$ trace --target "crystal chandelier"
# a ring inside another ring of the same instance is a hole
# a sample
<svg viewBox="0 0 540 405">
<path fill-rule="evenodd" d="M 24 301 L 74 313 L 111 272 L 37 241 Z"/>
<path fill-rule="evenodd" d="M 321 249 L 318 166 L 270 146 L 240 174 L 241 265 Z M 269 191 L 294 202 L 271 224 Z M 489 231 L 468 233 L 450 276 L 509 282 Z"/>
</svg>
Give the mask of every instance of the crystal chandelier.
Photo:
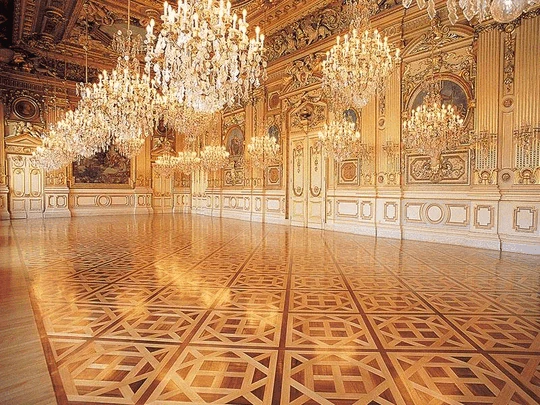
<svg viewBox="0 0 540 405">
<path fill-rule="evenodd" d="M 170 151 L 165 151 L 162 155 L 158 156 L 154 164 L 154 166 L 157 172 L 167 177 L 171 175 L 178 167 L 179 158 L 173 155 Z"/>
<path fill-rule="evenodd" d="M 399 60 L 399 50 L 392 52 L 386 37 L 382 38 L 379 32 L 371 28 L 369 18 L 376 4 L 366 1 L 361 1 L 357 4 L 353 3 L 348 7 L 356 7 L 356 15 L 351 23 L 351 31 L 341 39 L 338 35 L 336 44 L 327 52 L 327 56 L 322 66 L 323 82 L 323 89 L 332 99 L 336 105 L 347 106 L 354 106 L 360 109 L 366 105 L 374 95 L 384 89 L 385 82 L 395 65 Z"/>
<path fill-rule="evenodd" d="M 82 84 L 78 85 L 78 91 L 81 97 L 91 108 L 82 114 L 91 114 L 86 119 L 90 124 L 92 134 L 104 122 L 95 122 L 92 118 L 92 112 L 101 111 L 104 116 L 105 126 L 108 130 L 109 134 L 107 138 L 98 142 L 90 142 L 90 148 L 94 147 L 94 153 L 102 150 L 113 144 L 120 153 L 128 158 L 132 158 L 139 153 L 146 137 L 153 132 L 157 119 L 157 110 L 156 106 L 157 92 L 149 75 L 140 73 L 140 65 L 137 57 L 143 50 L 141 37 L 133 34 L 130 28 L 130 1 L 128 0 L 128 15 L 127 30 L 125 36 L 121 31 L 113 38 L 112 47 L 119 55 L 116 68 L 110 74 L 106 71 L 99 75 L 99 81 L 91 86 Z M 96 143 L 102 146 L 96 147 Z"/>
<path fill-rule="evenodd" d="M 179 102 L 176 98 L 159 94 L 157 103 L 159 110 L 159 114 L 163 120 L 164 125 L 175 130 L 179 133 L 184 135 L 187 142 L 190 143 L 194 142 L 197 137 L 207 132 L 211 132 L 218 126 L 218 117 L 217 113 L 209 113 L 198 111 Z"/>
<path fill-rule="evenodd" d="M 366 152 L 367 150 L 366 146 L 361 143 L 361 135 L 356 127 L 356 123 L 348 118 L 344 114 L 341 118 L 332 120 L 329 124 L 325 124 L 324 131 L 319 133 L 319 143 L 332 159 L 338 162 L 348 159 L 361 157 L 363 151 Z"/>
<path fill-rule="evenodd" d="M 405 148 L 410 151 L 423 155 L 428 155 L 431 159 L 431 165 L 432 171 L 437 172 L 441 166 L 441 155 L 443 152 L 456 149 L 461 143 L 464 131 L 464 122 L 454 105 L 446 105 L 442 103 L 441 90 L 441 82 L 433 78 L 426 83 L 426 94 L 422 104 L 412 111 L 410 117 L 403 122 L 403 140 Z"/>
<path fill-rule="evenodd" d="M 229 154 L 226 150 L 224 146 L 206 145 L 200 154 L 200 159 L 201 165 L 204 170 L 213 172 L 217 170 L 222 169 L 228 162 Z"/>
<path fill-rule="evenodd" d="M 192 151 L 184 151 L 178 153 L 176 169 L 180 172 L 186 174 L 190 174 L 195 171 L 199 169 L 201 164 L 201 159 L 198 157 L 196 152 Z"/>
<path fill-rule="evenodd" d="M 280 152 L 280 146 L 277 142 L 275 137 L 271 137 L 268 133 L 262 136 L 255 136 L 251 138 L 249 143 L 247 146 L 247 151 L 250 160 L 255 167 L 264 169 L 270 165 L 279 163 L 280 159 L 279 150 Z"/>
<path fill-rule="evenodd" d="M 194 0 L 179 0 L 176 10 L 165 1 L 161 30 L 157 37 L 153 34 L 154 20 L 148 25 L 146 39 L 148 45 L 146 57 L 146 73 L 154 72 L 156 81 L 163 93 L 175 98 L 181 103 L 198 111 L 213 112 L 220 110 L 225 106 L 231 106 L 236 102 L 246 102 L 254 89 L 265 79 L 266 63 L 263 57 L 264 45 L 264 35 L 260 34 L 259 26 L 255 30 L 255 38 L 249 39 L 247 35 L 246 9 L 240 18 L 235 14 L 231 15 L 231 5 L 229 0 L 225 6 L 223 0 L 218 4 L 213 0 L 202 1 Z"/>
<path fill-rule="evenodd" d="M 461 10 L 465 18 L 470 22 L 475 16 L 480 23 L 491 16 L 495 21 L 503 23 L 508 23 L 516 19 L 524 12 L 531 7 L 539 3 L 539 0 L 447 0 L 448 18 L 453 25 L 459 20 L 458 12 Z M 436 13 L 435 4 L 435 0 L 416 0 L 419 8 L 422 9 L 426 6 L 429 17 L 433 19 Z M 403 5 L 406 9 L 412 4 L 413 0 L 403 0 Z"/>
</svg>

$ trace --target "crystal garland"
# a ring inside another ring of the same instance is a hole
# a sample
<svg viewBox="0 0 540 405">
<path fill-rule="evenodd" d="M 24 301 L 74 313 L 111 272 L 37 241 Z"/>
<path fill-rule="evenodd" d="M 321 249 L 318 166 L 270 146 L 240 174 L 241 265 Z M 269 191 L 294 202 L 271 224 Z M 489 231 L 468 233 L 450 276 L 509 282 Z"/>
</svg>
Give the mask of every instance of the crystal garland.
<svg viewBox="0 0 540 405">
<path fill-rule="evenodd" d="M 361 144 L 361 134 L 356 128 L 356 123 L 344 117 L 330 121 L 330 124 L 325 124 L 324 131 L 319 133 L 319 141 L 321 145 L 331 158 L 338 162 L 347 159 L 359 157 L 364 145 Z"/>
<path fill-rule="evenodd" d="M 181 103 L 198 111 L 213 112 L 220 110 L 225 106 L 231 106 L 236 102 L 247 102 L 253 89 L 259 86 L 266 74 L 266 62 L 263 57 L 264 43 L 264 35 L 260 34 L 259 26 L 255 30 L 256 37 L 250 40 L 247 35 L 246 10 L 240 18 L 235 14 L 231 15 L 231 3 L 224 4 L 223 0 L 216 6 L 215 1 L 179 0 L 177 10 L 165 1 L 161 32 L 156 37 L 153 32 L 155 23 L 152 19 L 147 28 L 146 42 L 148 45 L 146 57 L 146 73 L 154 71 L 156 81 L 164 94 L 173 96 Z"/>
<path fill-rule="evenodd" d="M 280 160 L 279 152 L 281 147 L 277 143 L 275 138 L 266 134 L 262 136 L 255 136 L 251 138 L 249 143 L 247 146 L 247 151 L 250 160 L 255 167 L 264 169 L 272 164 L 278 163 Z"/>
<path fill-rule="evenodd" d="M 386 37 L 382 38 L 378 31 L 371 29 L 369 18 L 373 5 L 366 2 L 359 2 L 356 10 L 358 14 L 351 23 L 352 31 L 344 36 L 342 40 L 338 35 L 336 44 L 327 53 L 326 60 L 322 63 L 323 88 L 336 105 L 347 106 L 354 106 L 360 109 L 365 106 L 376 93 L 384 89 L 386 79 L 399 59 L 399 52 L 398 48 L 393 55 Z"/>
<path fill-rule="evenodd" d="M 427 92 L 422 104 L 412 111 L 410 117 L 403 122 L 403 141 L 406 149 L 418 154 L 430 156 L 431 160 L 431 168 L 434 173 L 441 167 L 441 153 L 447 151 L 456 149 L 461 143 L 464 130 L 464 123 L 456 109 L 453 105 L 446 105 L 442 103 L 442 98 L 440 94 L 441 87 L 441 83 L 433 79 L 427 83 Z"/>
<path fill-rule="evenodd" d="M 465 18 L 470 22 L 475 16 L 480 23 L 491 16 L 495 21 L 503 23 L 508 23 L 516 19 L 529 8 L 539 3 L 539 0 L 447 0 L 448 18 L 453 25 L 459 20 L 458 11 L 461 10 Z M 432 20 L 436 15 L 435 0 L 416 0 L 417 4 L 420 9 L 426 7 L 429 16 Z M 408 9 L 414 0 L 403 0 L 403 6 Z"/>
<path fill-rule="evenodd" d="M 206 145 L 200 154 L 200 159 L 201 165 L 204 170 L 213 172 L 222 168 L 228 163 L 229 154 L 226 150 L 224 146 Z"/>
</svg>

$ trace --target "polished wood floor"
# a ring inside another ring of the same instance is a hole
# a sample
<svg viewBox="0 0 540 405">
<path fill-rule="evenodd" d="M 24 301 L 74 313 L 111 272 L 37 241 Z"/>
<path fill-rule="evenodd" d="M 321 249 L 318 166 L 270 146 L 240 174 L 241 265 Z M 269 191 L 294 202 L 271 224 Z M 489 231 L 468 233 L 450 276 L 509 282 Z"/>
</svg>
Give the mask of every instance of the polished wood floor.
<svg viewBox="0 0 540 405">
<path fill-rule="evenodd" d="M 20 221 L 0 224 L 1 248 L 1 367 L 0 402 L 19 405 L 57 402 L 61 404 L 373 404 L 471 404 L 538 404 L 540 396 L 540 258 L 429 243 L 393 240 L 197 216 L 159 215 Z M 54 395 L 47 387 L 50 374 Z"/>
</svg>

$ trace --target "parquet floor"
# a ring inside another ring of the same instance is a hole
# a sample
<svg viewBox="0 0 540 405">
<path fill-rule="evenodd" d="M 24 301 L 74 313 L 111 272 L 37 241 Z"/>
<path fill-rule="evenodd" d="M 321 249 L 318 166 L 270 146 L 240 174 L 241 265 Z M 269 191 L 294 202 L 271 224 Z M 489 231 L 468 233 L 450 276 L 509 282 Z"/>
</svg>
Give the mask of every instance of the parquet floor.
<svg viewBox="0 0 540 405">
<path fill-rule="evenodd" d="M 335 404 L 404 404 L 408 405 L 463 404 L 537 404 L 540 399 L 540 258 L 438 244 L 382 239 L 307 229 L 186 215 L 83 218 L 12 222 L 11 232 L 25 267 L 33 310 L 59 404 Z"/>
</svg>

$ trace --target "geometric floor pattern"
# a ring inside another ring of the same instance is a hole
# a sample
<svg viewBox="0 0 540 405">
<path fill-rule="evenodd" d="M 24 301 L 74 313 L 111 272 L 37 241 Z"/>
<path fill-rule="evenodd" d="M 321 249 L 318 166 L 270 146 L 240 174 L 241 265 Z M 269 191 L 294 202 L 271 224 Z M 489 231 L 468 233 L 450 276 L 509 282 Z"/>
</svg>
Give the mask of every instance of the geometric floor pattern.
<svg viewBox="0 0 540 405">
<path fill-rule="evenodd" d="M 59 404 L 163 404 L 251 404 L 274 405 L 297 404 L 399 404 L 408 405 L 469 404 L 531 405 L 540 403 L 540 263 L 538 257 L 421 242 L 403 241 L 198 216 L 182 215 L 155 215 L 60 219 L 13 222 L 11 227 L 27 272 L 32 304 Z"/>
</svg>

